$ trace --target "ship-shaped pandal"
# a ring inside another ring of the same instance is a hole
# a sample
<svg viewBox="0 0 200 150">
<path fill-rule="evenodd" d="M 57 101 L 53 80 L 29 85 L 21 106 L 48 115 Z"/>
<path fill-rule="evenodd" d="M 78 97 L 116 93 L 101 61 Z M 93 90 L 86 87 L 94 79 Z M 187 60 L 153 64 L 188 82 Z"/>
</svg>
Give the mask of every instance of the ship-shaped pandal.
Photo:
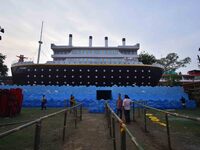
<svg viewBox="0 0 200 150">
<path fill-rule="evenodd" d="M 24 61 L 24 56 L 22 60 L 22 54 L 20 61 L 12 65 L 11 70 L 12 71 L 13 83 L 19 85 L 55 85 L 88 86 L 94 85 L 95 86 L 155 86 L 158 84 L 161 77 L 163 73 L 163 69 L 159 66 L 155 65 L 145 65 L 139 62 L 137 52 L 141 46 L 139 44 L 131 45 L 126 45 L 126 40 L 124 37 L 122 40 L 122 45 L 116 46 L 114 47 L 108 46 L 108 37 L 105 37 L 105 46 L 99 46 L 97 47 L 92 45 L 92 36 L 89 36 L 89 46 L 73 46 L 72 41 L 72 34 L 69 34 L 69 45 L 59 45 L 51 44 L 51 48 L 53 51 L 53 56 L 52 54 L 53 61 L 47 61 L 46 63 L 42 64 L 39 63 L 39 53 L 38 54 L 38 63 L 36 64 L 32 62 Z M 39 46 L 39 52 L 40 52 L 42 42 L 40 37 Z"/>
</svg>

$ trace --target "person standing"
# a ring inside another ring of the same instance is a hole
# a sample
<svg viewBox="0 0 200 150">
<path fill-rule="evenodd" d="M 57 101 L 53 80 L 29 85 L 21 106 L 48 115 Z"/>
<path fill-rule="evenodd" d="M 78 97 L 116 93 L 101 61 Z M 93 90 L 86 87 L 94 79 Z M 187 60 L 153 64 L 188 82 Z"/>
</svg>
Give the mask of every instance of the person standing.
<svg viewBox="0 0 200 150">
<path fill-rule="evenodd" d="M 41 110 L 45 109 L 46 111 L 46 107 L 47 99 L 45 97 L 45 95 L 43 95 L 41 102 Z"/>
<path fill-rule="evenodd" d="M 130 112 L 132 100 L 130 99 L 128 95 L 125 95 L 124 98 L 123 103 L 122 107 L 123 106 L 125 118 L 126 123 L 129 124 L 130 122 Z"/>
<path fill-rule="evenodd" d="M 123 100 L 122 102 L 121 94 L 119 94 L 118 97 L 116 104 L 117 106 L 117 114 L 120 118 L 121 120 L 122 118 L 122 106 Z"/>
<path fill-rule="evenodd" d="M 71 95 L 70 98 L 70 107 L 76 106 L 75 105 L 75 99 L 73 95 Z"/>
<path fill-rule="evenodd" d="M 186 106 L 186 99 L 182 96 L 180 100 L 182 105 L 182 109 L 183 107 L 185 110 Z"/>
</svg>

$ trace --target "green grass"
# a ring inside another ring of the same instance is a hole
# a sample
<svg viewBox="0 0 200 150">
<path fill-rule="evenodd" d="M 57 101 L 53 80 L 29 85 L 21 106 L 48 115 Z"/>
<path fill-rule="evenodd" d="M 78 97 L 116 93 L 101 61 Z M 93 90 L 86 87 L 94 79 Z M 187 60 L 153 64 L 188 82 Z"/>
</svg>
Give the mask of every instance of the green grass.
<svg viewBox="0 0 200 150">
<path fill-rule="evenodd" d="M 198 145 L 200 138 L 200 122 L 189 120 L 190 119 L 181 118 L 169 115 L 168 119 L 169 119 L 170 132 L 172 137 L 182 138 L 183 141 L 184 139 L 186 144 L 187 143 L 194 145 Z M 200 117 L 200 108 L 195 108 L 197 109 L 187 109 L 175 110 L 169 112 L 174 112 L 180 114 L 192 117 Z M 165 119 L 165 115 L 162 113 L 156 111 L 148 110 L 148 113 L 152 113 L 155 116 L 159 118 L 162 122 L 166 122 Z M 185 136 L 185 140 L 184 138 Z"/>
<path fill-rule="evenodd" d="M 47 119 L 46 119 L 42 121 L 41 136 L 41 143 L 40 147 L 45 150 L 46 149 L 50 150 L 57 149 L 62 149 L 62 132 L 64 116 L 63 113 Z M 34 142 L 35 126 L 36 125 L 33 125 L 29 127 L 0 139 L 0 150 L 18 150 L 25 149 L 30 150 L 28 149 L 33 149 Z M 15 117 L 11 118 L 0 118 L 0 124 L 2 124 L 21 121 L 28 120 L 33 120 L 37 118 L 57 111 L 61 109 L 62 108 L 49 108 L 46 110 L 41 111 L 39 108 L 23 108 L 21 114 Z M 4 127 L 0 127 L 0 131 L 1 133 L 18 126 L 22 124 L 17 125 L 8 126 Z M 69 114 L 68 118 L 70 118 Z M 68 120 L 69 123 L 69 119 Z"/>
</svg>

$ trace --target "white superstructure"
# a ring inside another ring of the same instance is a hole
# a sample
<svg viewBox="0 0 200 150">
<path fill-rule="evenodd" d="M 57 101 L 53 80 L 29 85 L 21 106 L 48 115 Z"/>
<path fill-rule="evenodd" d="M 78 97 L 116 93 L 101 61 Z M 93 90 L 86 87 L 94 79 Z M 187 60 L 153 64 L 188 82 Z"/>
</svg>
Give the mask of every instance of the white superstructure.
<svg viewBox="0 0 200 150">
<path fill-rule="evenodd" d="M 87 47 L 76 47 L 72 45 L 72 34 L 70 34 L 69 37 L 69 45 L 65 46 L 58 46 L 54 44 L 51 44 L 51 48 L 53 51 L 53 56 L 52 54 L 53 61 L 49 61 L 46 63 L 53 63 L 58 64 L 56 63 L 63 64 L 139 64 L 137 52 L 140 47 L 140 45 L 139 44 L 133 45 L 126 45 L 125 42 L 125 38 L 122 39 L 122 45 L 120 45 L 116 47 L 108 47 L 108 37 L 105 37 L 105 46 L 100 47 L 96 47 L 92 46 L 92 36 L 89 36 L 89 46 Z"/>
</svg>

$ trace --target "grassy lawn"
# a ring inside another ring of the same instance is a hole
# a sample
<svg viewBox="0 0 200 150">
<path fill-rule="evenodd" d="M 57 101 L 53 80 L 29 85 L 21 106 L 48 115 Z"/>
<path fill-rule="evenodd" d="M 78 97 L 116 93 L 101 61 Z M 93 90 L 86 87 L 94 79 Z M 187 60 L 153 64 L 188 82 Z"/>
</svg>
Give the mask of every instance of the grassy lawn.
<svg viewBox="0 0 200 150">
<path fill-rule="evenodd" d="M 186 149 L 194 149 L 200 146 L 200 142 L 199 144 L 200 138 L 200 122 L 198 122 L 186 119 L 173 116 L 169 116 L 169 120 L 170 132 L 171 137 L 172 145 L 176 147 L 181 146 L 185 147 L 183 148 Z M 170 110 L 170 112 L 174 112 L 180 114 L 193 117 L 200 117 L 200 108 L 196 108 L 198 109 L 188 109 L 174 110 Z M 165 123 L 165 115 L 162 113 L 150 110 L 148 110 L 148 113 L 151 113 L 158 118 L 163 122 Z M 152 130 L 157 130 L 159 131 L 159 125 L 156 124 L 149 120 L 148 120 L 153 126 L 152 125 Z M 161 129 L 160 132 L 164 132 L 166 131 L 165 127 L 162 127 L 162 131 Z M 157 132 L 158 135 L 154 135 L 157 137 L 158 136 L 159 138 L 159 132 Z M 189 146 L 194 146 L 189 148 L 188 148 Z"/>
<path fill-rule="evenodd" d="M 63 126 L 64 114 L 60 114 L 42 121 L 41 136 L 41 149 L 46 149 L 50 150 L 57 149 L 62 149 L 62 130 Z M 1 139 L 0 140 L 0 150 L 14 150 L 27 149 L 25 150 L 33 149 L 34 142 L 35 126 L 36 125 L 32 125 L 32 126 L 7 136 Z M 0 118 L 0 124 L 23 121 L 26 120 L 33 120 L 37 118 L 57 111 L 61 109 L 62 108 L 49 108 L 46 110 L 41 111 L 40 108 L 23 108 L 21 114 L 15 117 L 11 118 Z M 0 131 L 1 133 L 18 126 L 22 124 L 17 125 L 8 126 L 4 127 L 0 127 Z M 70 123 L 70 117 L 68 114 L 68 123 Z M 71 113 L 71 117 L 72 119 L 72 115 Z M 68 128 L 70 127 L 69 125 Z"/>
</svg>

